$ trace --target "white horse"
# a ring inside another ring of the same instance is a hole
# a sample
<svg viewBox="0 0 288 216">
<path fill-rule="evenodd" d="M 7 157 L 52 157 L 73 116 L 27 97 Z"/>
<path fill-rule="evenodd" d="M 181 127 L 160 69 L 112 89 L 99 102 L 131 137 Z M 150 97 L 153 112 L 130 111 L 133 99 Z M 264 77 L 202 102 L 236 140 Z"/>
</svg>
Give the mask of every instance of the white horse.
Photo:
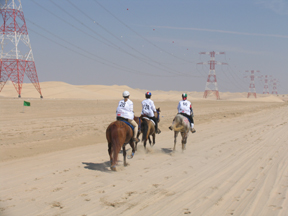
<svg viewBox="0 0 288 216">
<path fill-rule="evenodd" d="M 191 127 L 190 124 L 189 120 L 184 116 L 180 114 L 177 114 L 174 119 L 171 126 L 168 128 L 174 130 L 174 146 L 173 151 L 175 151 L 176 147 L 176 139 L 178 135 L 179 131 L 181 133 L 182 139 L 182 152 L 186 149 L 186 145 L 188 136 L 189 135 L 190 127 Z"/>
</svg>

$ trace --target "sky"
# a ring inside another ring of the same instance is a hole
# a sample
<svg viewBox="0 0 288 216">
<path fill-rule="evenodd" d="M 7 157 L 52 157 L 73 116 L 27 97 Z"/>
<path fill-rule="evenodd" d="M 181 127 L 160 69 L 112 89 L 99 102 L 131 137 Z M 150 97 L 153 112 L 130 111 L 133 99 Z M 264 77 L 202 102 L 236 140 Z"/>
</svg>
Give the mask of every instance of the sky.
<svg viewBox="0 0 288 216">
<path fill-rule="evenodd" d="M 279 94 L 288 94 L 288 0 L 136 0 L 21 0 L 37 70 L 38 77 L 40 82 L 53 81 L 60 81 L 75 85 L 126 85 L 130 87 L 149 90 L 180 91 L 204 91 L 209 71 L 210 54 L 198 54 L 202 52 L 225 52 L 225 54 L 217 54 L 214 59 L 219 63 L 215 69 L 219 92 L 248 92 L 250 83 L 250 70 L 259 70 L 255 79 L 256 93 L 263 93 L 265 80 L 263 76 L 268 75 L 277 80 L 277 90 Z M 272 92 L 272 83 L 269 79 L 269 91 Z M 26 76 L 23 82 L 30 82 Z"/>
</svg>

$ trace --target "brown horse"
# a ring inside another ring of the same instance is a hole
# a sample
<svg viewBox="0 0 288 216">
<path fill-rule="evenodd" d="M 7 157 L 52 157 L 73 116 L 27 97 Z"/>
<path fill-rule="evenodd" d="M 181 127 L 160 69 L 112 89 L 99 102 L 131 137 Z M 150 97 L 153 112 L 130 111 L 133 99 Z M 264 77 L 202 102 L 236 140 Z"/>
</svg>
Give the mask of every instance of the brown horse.
<svg viewBox="0 0 288 216">
<path fill-rule="evenodd" d="M 135 151 L 135 149 L 133 139 L 133 132 L 130 126 L 129 126 L 125 123 L 122 121 L 113 121 L 108 127 L 106 131 L 106 138 L 108 142 L 108 151 L 110 158 L 111 166 L 111 170 L 116 171 L 116 166 L 119 152 L 120 152 L 122 146 L 122 148 L 124 161 L 124 166 L 127 166 L 126 159 L 126 152 L 125 145 L 129 143 L 132 149 L 132 153 L 130 157 L 131 158 L 133 158 Z"/>
<path fill-rule="evenodd" d="M 148 139 L 151 146 L 152 143 L 150 137 L 151 135 L 153 139 L 153 145 L 155 145 L 155 138 L 156 134 L 155 127 L 154 123 L 145 117 L 145 115 L 139 117 L 141 122 L 141 131 L 140 129 L 137 135 L 137 139 L 142 132 L 142 140 L 144 143 L 144 147 L 146 150 L 146 143 Z M 159 123 L 160 121 L 160 108 L 157 108 L 156 110 L 155 117 L 157 118 L 158 122 Z M 136 142 L 135 149 L 136 151 L 137 149 L 137 144 Z M 159 128 L 159 125 L 158 124 L 158 129 L 160 132 Z"/>
</svg>

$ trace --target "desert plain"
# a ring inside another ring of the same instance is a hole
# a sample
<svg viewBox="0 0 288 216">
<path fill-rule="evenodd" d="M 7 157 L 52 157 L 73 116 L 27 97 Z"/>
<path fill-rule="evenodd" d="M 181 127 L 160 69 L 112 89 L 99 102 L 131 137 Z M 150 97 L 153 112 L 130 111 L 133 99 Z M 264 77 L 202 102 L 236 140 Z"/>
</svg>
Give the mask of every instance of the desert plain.
<svg viewBox="0 0 288 216">
<path fill-rule="evenodd" d="M 141 103 L 147 90 L 131 88 L 127 86 L 106 86 L 96 85 L 78 86 L 60 82 L 42 82 L 40 86 L 44 98 L 40 99 L 39 94 L 32 84 L 23 84 L 22 97 L 19 99 L 12 83 L 7 83 L 0 93 L 0 216 L 17 216 L 21 215 L 42 216 L 146 215 L 239 216 L 288 216 L 288 95 L 267 95 L 257 94 L 257 98 L 247 98 L 247 92 L 238 93 L 220 92 L 220 101 L 211 95 L 204 100 L 202 92 L 186 92 L 193 106 L 196 133 L 190 133 L 185 151 L 181 151 L 181 136 L 177 138 L 176 152 L 172 151 L 174 143 L 174 134 L 168 128 L 177 112 L 177 105 L 182 92 L 176 91 L 152 91 L 152 100 L 161 110 L 159 127 L 163 133 L 156 136 L 156 144 L 152 146 L 148 145 L 145 151 L 142 143 L 138 143 L 138 149 L 133 159 L 128 160 L 129 166 L 124 167 L 122 153 L 119 153 L 117 172 L 111 171 L 105 132 L 108 125 L 115 120 L 115 112 L 123 91 L 127 89 L 134 104 L 135 115 L 139 116 L 141 112 Z M 30 101 L 31 107 L 23 107 L 23 101 Z M 128 155 L 132 151 L 128 148 Z"/>
</svg>

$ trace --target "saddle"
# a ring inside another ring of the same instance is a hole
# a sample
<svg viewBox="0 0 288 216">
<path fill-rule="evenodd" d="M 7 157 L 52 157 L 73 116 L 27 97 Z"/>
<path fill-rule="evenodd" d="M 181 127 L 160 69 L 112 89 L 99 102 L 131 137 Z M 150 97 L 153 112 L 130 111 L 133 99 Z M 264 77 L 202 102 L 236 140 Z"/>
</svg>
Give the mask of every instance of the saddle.
<svg viewBox="0 0 288 216">
<path fill-rule="evenodd" d="M 190 124 L 192 123 L 188 117 L 181 113 L 177 113 L 179 114 L 186 118 Z"/>
<path fill-rule="evenodd" d="M 125 123 L 129 126 L 130 126 L 134 134 L 134 126 L 128 122 L 128 119 L 121 117 L 117 117 L 117 121 L 121 121 Z"/>
<path fill-rule="evenodd" d="M 145 119 L 151 121 L 154 125 L 155 127 L 155 122 L 151 119 L 145 115 L 141 115 L 140 118 Z"/>
</svg>

